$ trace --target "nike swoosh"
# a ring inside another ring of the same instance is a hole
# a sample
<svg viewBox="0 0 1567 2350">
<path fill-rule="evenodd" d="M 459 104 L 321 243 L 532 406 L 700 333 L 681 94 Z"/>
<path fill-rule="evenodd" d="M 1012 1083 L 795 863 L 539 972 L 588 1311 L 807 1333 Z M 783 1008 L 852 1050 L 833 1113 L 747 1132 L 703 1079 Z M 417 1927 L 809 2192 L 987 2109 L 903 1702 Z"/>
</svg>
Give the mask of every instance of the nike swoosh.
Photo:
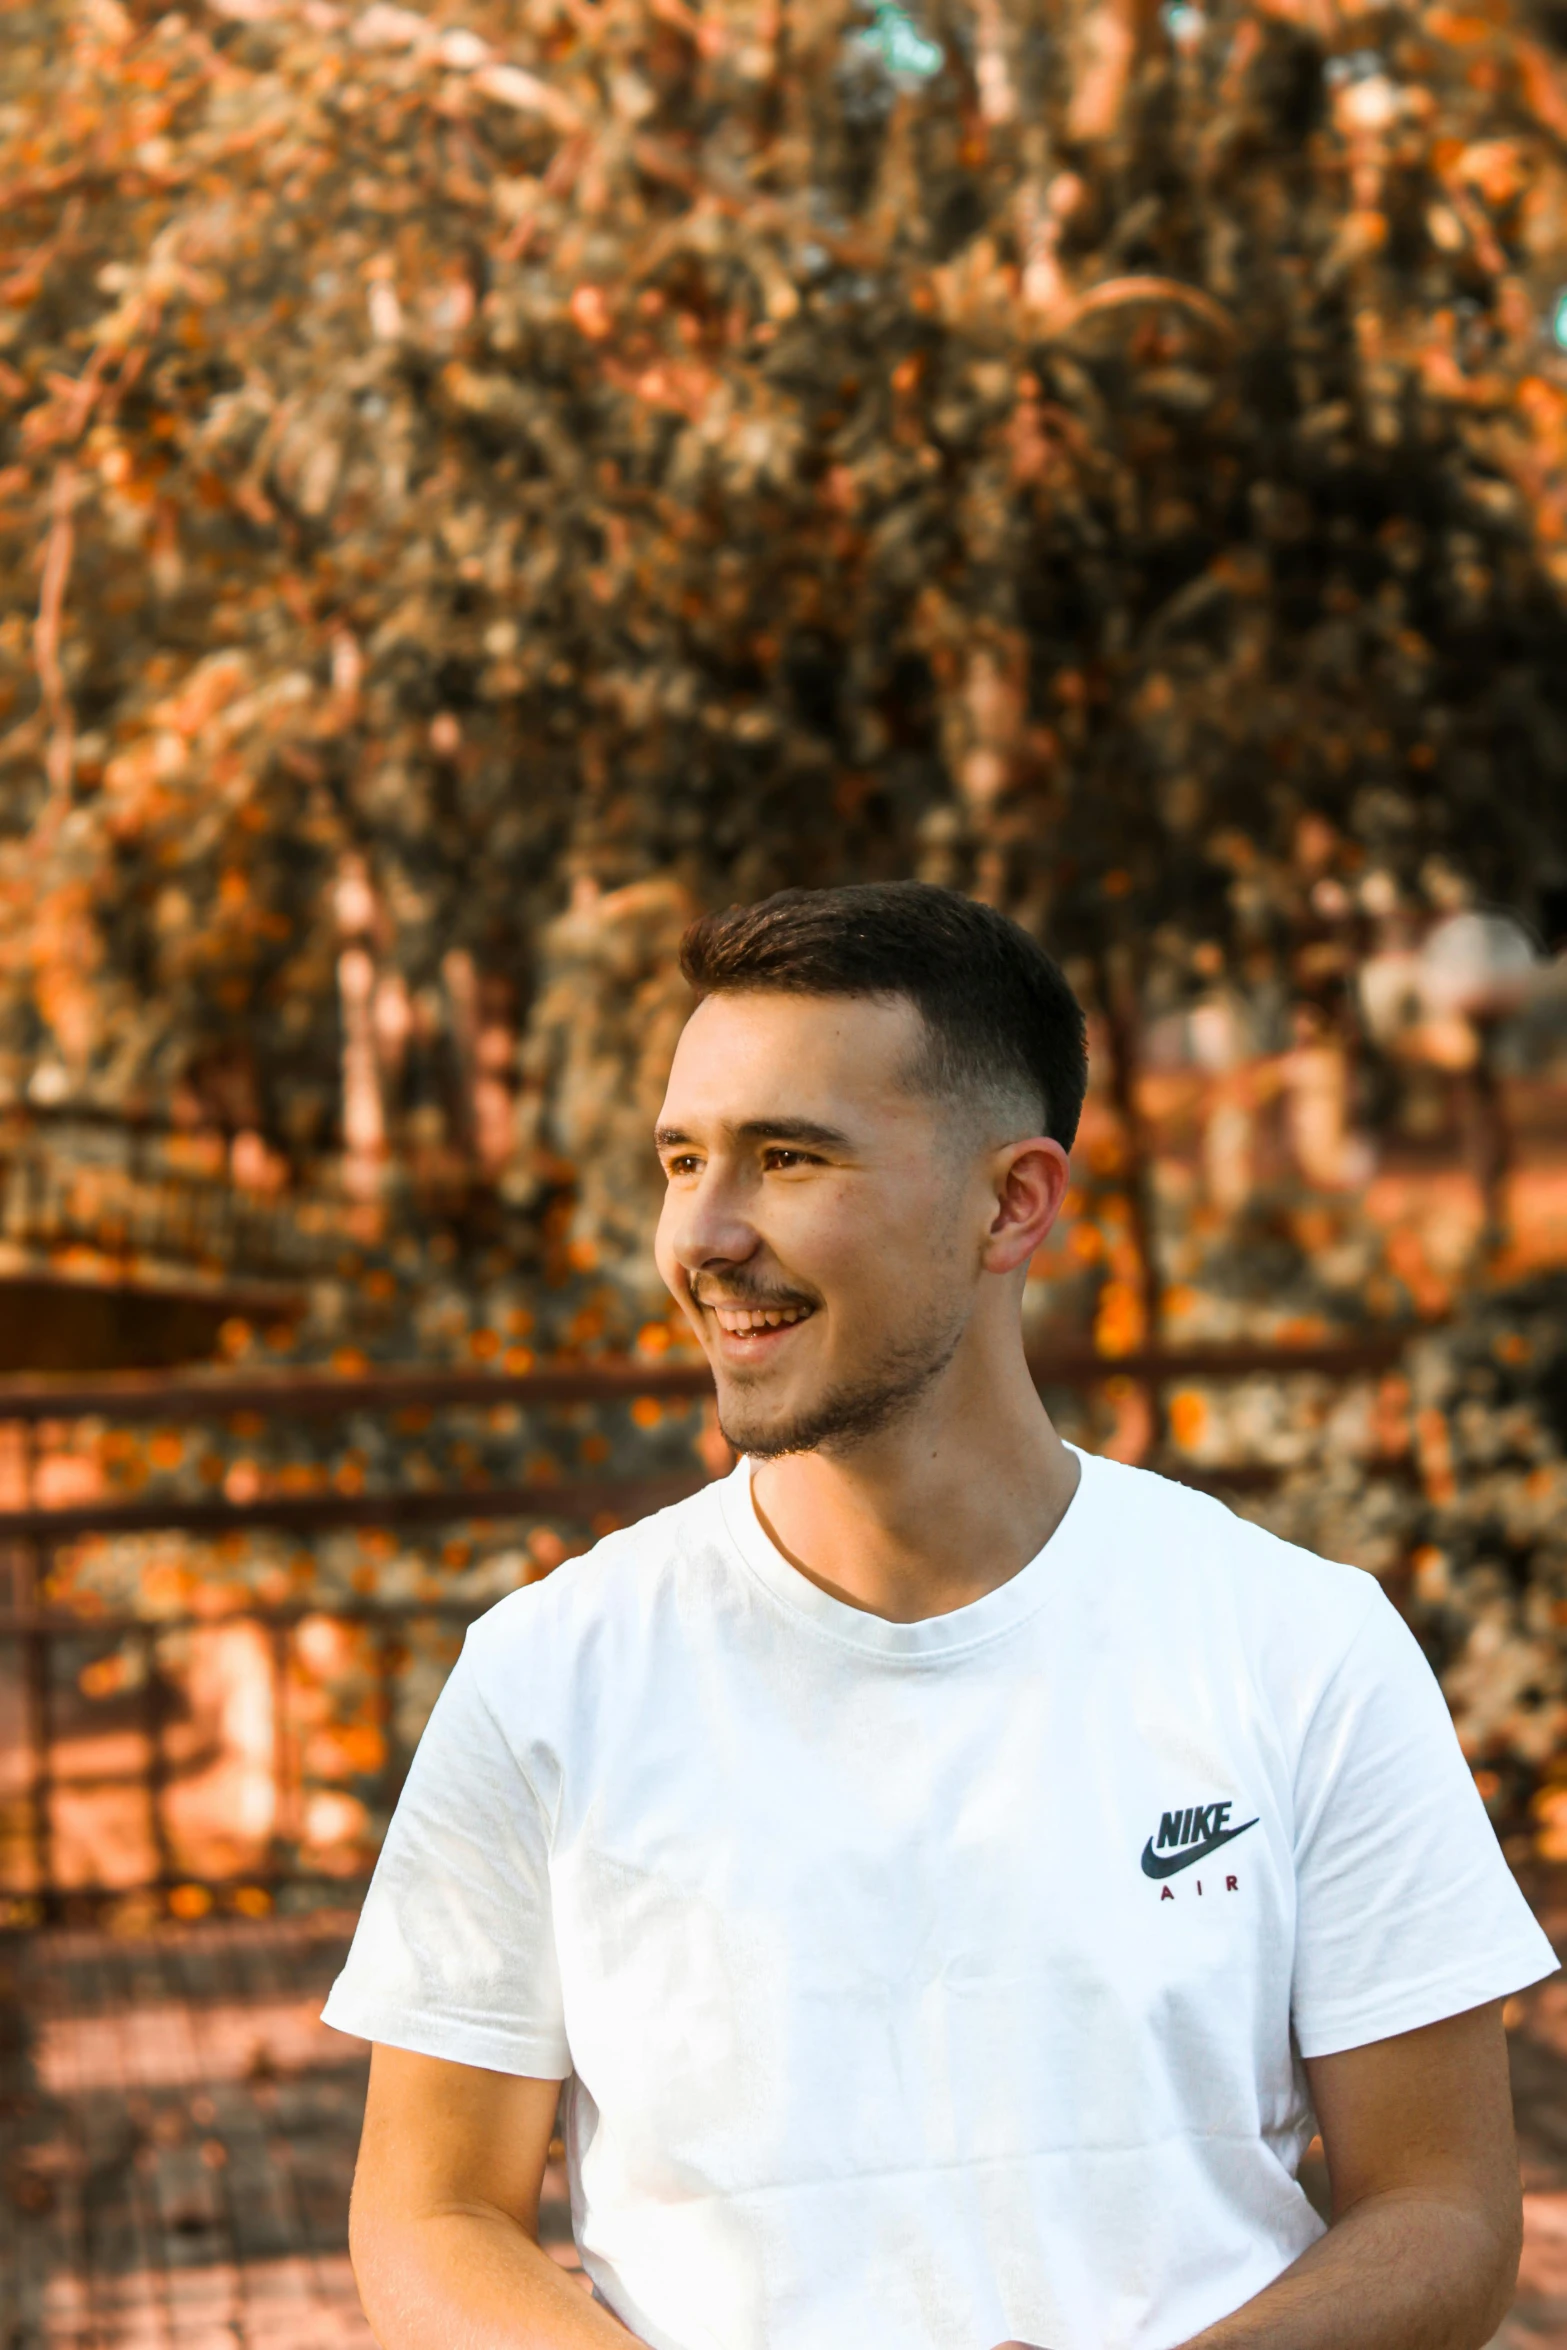
<svg viewBox="0 0 1567 2350">
<path fill-rule="evenodd" d="M 1186 1848 L 1169 1856 L 1159 1857 L 1155 1855 L 1152 1838 L 1148 1840 L 1141 1857 L 1142 1870 L 1148 1877 L 1156 1879 L 1166 1878 L 1207 1857 L 1258 1823 L 1254 1820 L 1222 1831 L 1203 1844 Z"/>
</svg>

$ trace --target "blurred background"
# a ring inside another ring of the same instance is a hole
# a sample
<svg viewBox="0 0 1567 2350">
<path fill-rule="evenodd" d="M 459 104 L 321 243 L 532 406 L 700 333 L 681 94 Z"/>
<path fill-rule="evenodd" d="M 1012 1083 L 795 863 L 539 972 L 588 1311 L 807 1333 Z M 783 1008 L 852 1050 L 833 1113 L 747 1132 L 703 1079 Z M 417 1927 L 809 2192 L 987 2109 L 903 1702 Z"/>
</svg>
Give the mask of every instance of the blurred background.
<svg viewBox="0 0 1567 2350">
<path fill-rule="evenodd" d="M 1032 1359 L 1066 1435 L 1169 1473 L 1382 1580 L 1428 1649 L 1507 1853 L 1551 1931 L 1567 1929 L 1567 17 L 1553 0 L 1389 6 L 1334 0 L 478 0 L 413 10 L 382 0 L 0 0 L 0 2338 L 13 2350 L 365 2344 L 343 2244 L 364 2054 L 315 2021 L 409 1754 L 469 1620 L 499 1596 L 727 1466 L 703 1374 L 651 1272 L 652 1118 L 686 1003 L 674 946 L 693 912 L 784 886 L 919 874 L 999 904 L 1052 947 L 1090 1009 L 1094 1076 L 1067 1211 L 1028 1288 Z M 1529 2227 L 1510 2350 L 1567 2345 L 1567 1992 L 1552 1984 L 1510 2006 Z M 575 2262 L 557 2167 L 545 2233 Z"/>
</svg>

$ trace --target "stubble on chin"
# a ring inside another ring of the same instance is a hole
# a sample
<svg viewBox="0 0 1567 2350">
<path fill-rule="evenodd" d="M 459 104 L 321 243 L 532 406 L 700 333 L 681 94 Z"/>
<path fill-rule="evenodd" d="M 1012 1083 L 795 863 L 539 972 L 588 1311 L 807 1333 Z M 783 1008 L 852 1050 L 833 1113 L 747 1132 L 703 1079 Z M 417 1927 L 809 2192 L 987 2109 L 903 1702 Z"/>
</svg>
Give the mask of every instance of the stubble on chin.
<svg viewBox="0 0 1567 2350">
<path fill-rule="evenodd" d="M 830 1387 L 791 1414 L 769 1409 L 764 1393 L 736 1381 L 726 1392 L 721 1382 L 717 1402 L 719 1429 L 734 1451 L 760 1461 L 809 1452 L 845 1453 L 882 1434 L 911 1412 L 945 1372 L 964 1334 L 961 1323 L 904 1345 L 859 1379 Z"/>
</svg>

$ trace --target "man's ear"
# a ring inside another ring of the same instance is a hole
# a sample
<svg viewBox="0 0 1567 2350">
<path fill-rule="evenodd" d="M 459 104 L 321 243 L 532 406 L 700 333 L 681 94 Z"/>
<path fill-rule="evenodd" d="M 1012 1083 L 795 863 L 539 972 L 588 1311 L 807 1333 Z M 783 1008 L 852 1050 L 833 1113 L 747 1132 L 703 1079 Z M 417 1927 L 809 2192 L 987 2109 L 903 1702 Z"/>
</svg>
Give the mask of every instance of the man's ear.
<svg viewBox="0 0 1567 2350">
<path fill-rule="evenodd" d="M 993 1161 L 996 1208 L 986 1239 L 983 1261 L 985 1271 L 1006 1274 L 1026 1263 L 1047 1236 L 1058 1215 L 1070 1181 L 1070 1165 L 1064 1148 L 1050 1137 L 1035 1137 L 1005 1145 Z"/>
</svg>

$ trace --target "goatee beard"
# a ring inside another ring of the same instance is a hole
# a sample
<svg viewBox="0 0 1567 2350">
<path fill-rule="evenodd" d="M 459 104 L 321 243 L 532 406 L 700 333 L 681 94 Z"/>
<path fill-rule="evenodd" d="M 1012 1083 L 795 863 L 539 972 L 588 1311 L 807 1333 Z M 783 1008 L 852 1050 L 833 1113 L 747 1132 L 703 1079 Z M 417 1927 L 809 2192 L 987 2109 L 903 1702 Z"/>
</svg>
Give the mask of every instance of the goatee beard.
<svg viewBox="0 0 1567 2350">
<path fill-rule="evenodd" d="M 910 1342 L 885 1358 L 880 1366 L 858 1383 L 836 1387 L 786 1421 L 769 1418 L 761 1398 L 733 1391 L 718 1396 L 719 1429 L 732 1449 L 757 1461 L 814 1451 L 846 1452 L 882 1433 L 906 1416 L 946 1371 L 962 1338 L 962 1322 L 933 1338 Z"/>
</svg>

